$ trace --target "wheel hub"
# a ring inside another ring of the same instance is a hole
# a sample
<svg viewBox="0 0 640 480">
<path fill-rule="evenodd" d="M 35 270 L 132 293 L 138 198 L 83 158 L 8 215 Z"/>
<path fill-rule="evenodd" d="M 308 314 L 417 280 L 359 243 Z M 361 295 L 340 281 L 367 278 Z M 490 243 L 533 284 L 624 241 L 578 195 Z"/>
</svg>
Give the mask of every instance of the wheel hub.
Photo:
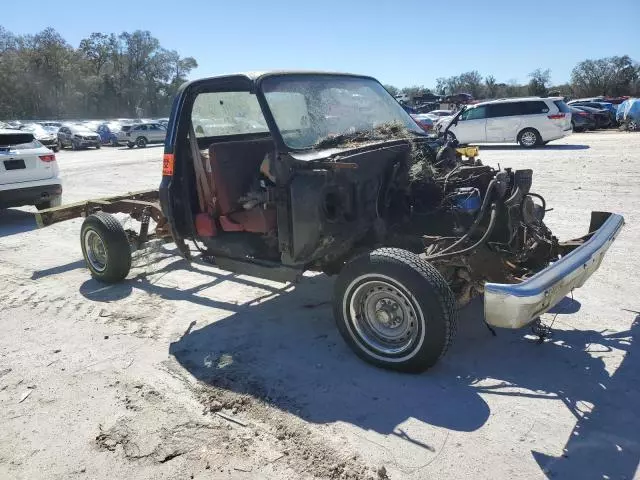
<svg viewBox="0 0 640 480">
<path fill-rule="evenodd" d="M 530 132 L 525 132 L 522 136 L 522 141 L 527 145 L 531 145 L 535 144 L 536 140 L 536 137 L 534 133 Z"/>
<path fill-rule="evenodd" d="M 395 354 L 400 353 L 409 348 L 418 335 L 418 326 L 416 311 L 406 294 L 394 285 L 383 281 L 376 281 L 363 282 L 355 291 L 351 299 L 351 308 L 354 325 L 363 340 L 372 347 L 387 354 Z"/>
<path fill-rule="evenodd" d="M 107 260 L 107 254 L 105 245 L 100 236 L 94 231 L 89 229 L 85 236 L 85 249 L 87 253 L 87 259 L 93 268 L 97 271 L 102 271 L 106 268 Z"/>
</svg>

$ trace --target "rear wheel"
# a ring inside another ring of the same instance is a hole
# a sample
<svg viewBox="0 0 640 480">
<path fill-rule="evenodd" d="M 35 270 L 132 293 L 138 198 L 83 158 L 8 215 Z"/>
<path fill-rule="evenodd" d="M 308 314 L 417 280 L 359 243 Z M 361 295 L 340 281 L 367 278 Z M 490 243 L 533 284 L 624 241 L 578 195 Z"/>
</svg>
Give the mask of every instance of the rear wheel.
<svg viewBox="0 0 640 480">
<path fill-rule="evenodd" d="M 85 218 L 81 230 L 81 247 L 86 264 L 93 277 L 106 283 L 115 283 L 123 280 L 129 273 L 131 266 L 131 250 L 128 238 L 122 226 L 114 216 L 101 212 L 97 212 Z"/>
<path fill-rule="evenodd" d="M 527 148 L 532 148 L 542 143 L 541 137 L 538 131 L 532 128 L 526 128 L 519 133 L 518 138 L 518 142 L 522 147 Z"/>
<path fill-rule="evenodd" d="M 395 248 L 382 248 L 356 258 L 345 265 L 336 282 L 334 296 L 334 316 L 341 335 L 356 354 L 366 361 L 381 367 L 408 372 L 421 372 L 433 366 L 446 352 L 454 336 L 457 316 L 454 295 L 445 280 L 433 266 L 413 253 Z"/>
<path fill-rule="evenodd" d="M 112 138 L 110 142 L 110 143 L 112 147 L 116 147 L 118 146 L 118 142 L 117 139 L 113 138 Z"/>
<path fill-rule="evenodd" d="M 144 137 L 138 137 L 136 140 L 136 145 L 140 148 L 145 148 L 147 145 L 147 139 Z"/>
</svg>

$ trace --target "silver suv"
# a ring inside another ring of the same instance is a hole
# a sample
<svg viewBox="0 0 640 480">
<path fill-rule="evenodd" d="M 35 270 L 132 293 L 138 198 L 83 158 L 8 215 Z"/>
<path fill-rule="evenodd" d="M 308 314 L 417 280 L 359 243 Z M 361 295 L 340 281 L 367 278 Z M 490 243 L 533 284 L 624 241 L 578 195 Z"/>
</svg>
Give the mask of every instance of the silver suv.
<svg viewBox="0 0 640 480">
<path fill-rule="evenodd" d="M 123 126 L 122 134 L 124 132 L 124 140 L 129 148 L 136 146 L 143 148 L 147 146 L 147 144 L 160 143 L 164 143 L 166 135 L 166 129 L 161 123 L 144 123 L 142 124 L 136 124 L 128 126 Z"/>
</svg>

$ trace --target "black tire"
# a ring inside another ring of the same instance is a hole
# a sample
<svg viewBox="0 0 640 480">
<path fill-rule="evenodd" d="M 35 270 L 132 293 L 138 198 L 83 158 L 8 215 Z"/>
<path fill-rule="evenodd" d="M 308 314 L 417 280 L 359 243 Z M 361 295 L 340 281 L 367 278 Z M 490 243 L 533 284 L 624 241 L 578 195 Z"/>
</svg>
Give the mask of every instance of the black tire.
<svg viewBox="0 0 640 480">
<path fill-rule="evenodd" d="M 456 330 L 457 312 L 454 295 L 444 278 L 432 265 L 411 252 L 395 248 L 381 248 L 356 258 L 346 264 L 336 280 L 334 295 L 334 315 L 338 329 L 346 342 L 360 358 L 379 367 L 412 373 L 420 372 L 432 367 L 446 352 L 453 339 Z M 375 300 L 375 318 L 368 318 L 364 315 L 354 315 L 356 308 L 370 309 Z M 390 331 L 395 338 L 378 336 L 375 332 L 375 328 Z M 390 345 L 400 345 L 396 348 L 386 348 L 385 344 Z M 396 323 L 390 326 L 386 323 Z"/>
<path fill-rule="evenodd" d="M 51 148 L 54 153 L 58 153 L 59 149 L 59 147 L 57 144 L 56 146 L 52 146 L 52 148 Z"/>
<path fill-rule="evenodd" d="M 79 147 L 74 140 L 73 142 L 72 140 L 71 145 L 71 149 L 74 150 L 74 151 L 79 149 Z"/>
<path fill-rule="evenodd" d="M 131 269 L 131 251 L 128 238 L 122 226 L 114 216 L 103 212 L 97 212 L 85 218 L 81 230 L 81 243 L 82 251 L 87 267 L 94 278 L 106 283 L 116 283 L 125 279 Z M 104 258 L 98 259 L 94 254 L 92 248 L 89 244 L 93 235 L 97 235 L 104 250 Z"/>
<path fill-rule="evenodd" d="M 524 148 L 533 148 L 542 144 L 542 139 L 539 133 L 536 129 L 530 128 L 525 128 L 519 133 L 517 138 L 520 145 Z"/>
<path fill-rule="evenodd" d="M 120 146 L 119 145 L 117 139 L 113 138 L 112 138 L 110 142 L 111 146 L 114 147 Z"/>
<path fill-rule="evenodd" d="M 128 148 L 132 149 L 135 145 L 134 143 L 128 142 L 127 145 Z"/>
<path fill-rule="evenodd" d="M 147 145 L 147 139 L 144 137 L 138 137 L 135 143 L 138 148 L 145 148 Z"/>
<path fill-rule="evenodd" d="M 98 143 L 95 148 L 98 149 L 102 148 L 101 147 L 101 144 L 99 143 Z"/>
</svg>

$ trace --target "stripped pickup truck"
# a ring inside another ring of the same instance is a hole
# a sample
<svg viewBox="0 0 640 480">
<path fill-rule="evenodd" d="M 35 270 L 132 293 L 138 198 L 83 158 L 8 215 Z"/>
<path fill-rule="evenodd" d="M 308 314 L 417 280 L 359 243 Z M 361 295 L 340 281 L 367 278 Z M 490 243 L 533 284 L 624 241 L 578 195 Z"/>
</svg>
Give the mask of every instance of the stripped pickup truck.
<svg viewBox="0 0 640 480">
<path fill-rule="evenodd" d="M 122 281 L 130 271 L 130 245 L 140 247 L 148 237 L 149 217 L 157 221 L 160 235 L 173 241 L 187 259 L 196 246 L 202 259 L 226 270 L 284 281 L 296 281 L 306 269 L 335 275 L 334 314 L 339 331 L 356 354 L 375 365 L 405 371 L 422 371 L 434 365 L 445 353 L 455 334 L 458 307 L 484 293 L 485 321 L 492 327 L 517 328 L 529 325 L 585 281 L 600 266 L 605 253 L 625 223 L 620 215 L 594 211 L 586 236 L 561 243 L 544 224 L 546 201 L 532 191 L 532 170 L 495 169 L 479 162 L 475 148 L 463 149 L 425 133 L 376 79 L 357 75 L 290 72 L 231 74 L 185 83 L 174 100 L 165 146 L 162 179 L 157 202 L 122 198 L 87 204 L 81 233 L 83 253 L 93 277 L 108 282 Z M 107 212 L 118 211 L 125 204 L 142 216 L 143 234 L 126 231 Z M 49 223 L 55 212 L 42 212 L 42 224 Z"/>
</svg>

